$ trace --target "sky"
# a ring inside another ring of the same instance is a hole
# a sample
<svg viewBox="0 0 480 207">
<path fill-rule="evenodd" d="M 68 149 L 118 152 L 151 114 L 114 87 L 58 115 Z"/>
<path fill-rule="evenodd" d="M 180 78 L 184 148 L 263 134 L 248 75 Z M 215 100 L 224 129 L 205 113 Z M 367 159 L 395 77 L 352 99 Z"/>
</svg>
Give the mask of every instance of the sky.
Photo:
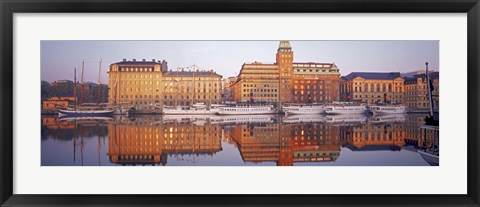
<svg viewBox="0 0 480 207">
<path fill-rule="evenodd" d="M 195 64 L 202 69 L 215 71 L 225 78 L 238 75 L 243 63 L 250 63 L 256 61 L 264 63 L 274 63 L 279 41 L 121 41 L 47 40 L 41 42 L 41 79 L 50 82 L 65 79 L 73 80 L 75 66 L 77 70 L 77 80 L 79 80 L 83 60 L 85 64 L 85 81 L 97 82 L 100 65 L 100 59 L 102 59 L 101 72 L 101 82 L 105 84 L 108 80 L 107 72 L 110 64 L 121 61 L 135 59 L 139 62 L 143 59 L 150 60 L 167 60 L 169 69 L 186 68 Z M 439 71 L 439 42 L 435 40 L 427 40 L 403 40 L 399 41 L 290 41 L 294 55 L 294 62 L 336 63 L 342 75 L 347 75 L 352 72 L 409 72 L 425 69 L 425 62 L 429 61 L 429 69 Z"/>
</svg>

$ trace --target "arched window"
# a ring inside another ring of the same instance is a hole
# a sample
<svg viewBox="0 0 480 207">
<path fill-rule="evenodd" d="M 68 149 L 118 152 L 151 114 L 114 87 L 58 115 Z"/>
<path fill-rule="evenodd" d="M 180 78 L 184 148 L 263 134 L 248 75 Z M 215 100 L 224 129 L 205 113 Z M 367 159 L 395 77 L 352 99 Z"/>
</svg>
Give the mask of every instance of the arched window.
<svg viewBox="0 0 480 207">
<path fill-rule="evenodd" d="M 386 85 L 384 82 L 382 89 L 382 92 L 387 92 Z"/>
<path fill-rule="evenodd" d="M 392 84 L 390 83 L 388 87 L 388 92 L 392 92 Z"/>
<path fill-rule="evenodd" d="M 377 82 L 376 92 L 381 92 L 380 88 L 380 84 L 378 83 Z"/>
<path fill-rule="evenodd" d="M 364 88 L 364 92 L 368 92 L 368 83 L 365 83 Z"/>
<path fill-rule="evenodd" d="M 374 92 L 374 84 L 372 82 L 370 86 L 370 91 L 373 92 Z"/>
</svg>

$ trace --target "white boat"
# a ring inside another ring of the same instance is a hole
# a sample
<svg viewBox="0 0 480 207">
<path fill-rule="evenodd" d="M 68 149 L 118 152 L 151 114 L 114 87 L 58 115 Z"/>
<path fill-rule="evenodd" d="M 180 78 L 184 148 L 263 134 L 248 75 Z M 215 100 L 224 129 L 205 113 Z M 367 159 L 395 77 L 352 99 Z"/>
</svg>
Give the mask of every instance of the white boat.
<svg viewBox="0 0 480 207">
<path fill-rule="evenodd" d="M 327 115 L 326 118 L 326 122 L 329 123 L 366 123 L 367 119 L 367 116 L 363 114 L 340 114 L 338 115 Z"/>
<path fill-rule="evenodd" d="M 185 106 L 169 107 L 167 106 L 163 108 L 163 114 L 168 115 L 212 115 L 218 113 L 219 109 L 217 108 L 207 109 L 207 106 L 203 103 L 197 103 L 191 106 Z"/>
<path fill-rule="evenodd" d="M 286 106 L 282 107 L 282 111 L 287 115 L 292 115 L 311 114 L 321 114 L 325 112 L 324 106 L 320 105 L 313 104 L 309 105 L 305 104 L 292 104 L 294 105 Z"/>
<path fill-rule="evenodd" d="M 324 115 L 313 114 L 311 115 L 293 115 L 284 117 L 282 121 L 284 123 L 312 123 L 325 122 L 326 118 Z"/>
<path fill-rule="evenodd" d="M 273 105 L 268 105 L 264 106 L 260 105 L 259 106 L 253 105 L 237 105 L 233 107 L 220 107 L 218 114 L 223 115 L 244 115 L 265 114 L 272 114 L 277 113 L 277 111 Z"/>
<path fill-rule="evenodd" d="M 213 124 L 237 124 L 258 123 L 273 123 L 275 119 L 275 115 L 271 114 L 266 114 L 268 115 L 263 114 L 265 115 L 253 115 L 255 116 L 247 115 L 240 115 L 232 116 L 234 115 L 217 116 L 210 119 Z"/>
<path fill-rule="evenodd" d="M 333 102 L 335 103 L 325 106 L 325 113 L 330 114 L 364 114 L 368 112 L 368 110 L 365 104 L 355 104 L 347 102 Z"/>
<path fill-rule="evenodd" d="M 405 114 L 384 114 L 380 115 L 375 115 L 369 118 L 368 121 L 372 123 L 380 123 L 397 122 L 405 122 L 406 119 Z"/>
<path fill-rule="evenodd" d="M 388 106 L 388 105 L 386 106 L 370 106 L 369 109 L 372 113 L 377 114 L 404 114 L 406 111 L 406 107 L 402 105 L 394 105 Z"/>
</svg>

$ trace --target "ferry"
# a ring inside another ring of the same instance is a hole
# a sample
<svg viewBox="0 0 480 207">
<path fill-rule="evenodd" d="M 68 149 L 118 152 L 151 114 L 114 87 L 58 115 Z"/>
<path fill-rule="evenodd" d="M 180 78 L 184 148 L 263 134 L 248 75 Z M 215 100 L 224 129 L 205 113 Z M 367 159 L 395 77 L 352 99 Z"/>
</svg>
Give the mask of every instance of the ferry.
<svg viewBox="0 0 480 207">
<path fill-rule="evenodd" d="M 311 114 L 321 114 L 325 112 L 324 106 L 322 105 L 313 104 L 309 105 L 305 104 L 295 104 L 291 105 L 282 107 L 282 111 L 287 115 L 292 115 Z"/>
<path fill-rule="evenodd" d="M 373 114 L 402 114 L 406 113 L 406 107 L 402 105 L 392 105 L 390 106 L 387 105 L 383 106 L 370 106 L 369 109 Z"/>
<path fill-rule="evenodd" d="M 364 114 L 368 112 L 368 110 L 365 104 L 354 104 L 350 102 L 334 102 L 333 104 L 325 106 L 325 110 L 326 114 Z"/>
<path fill-rule="evenodd" d="M 197 103 L 191 106 L 185 106 L 169 107 L 167 106 L 163 107 L 163 114 L 168 115 L 212 115 L 218 113 L 220 109 L 220 105 L 217 105 L 213 106 L 209 109 L 207 109 L 207 106 L 203 103 Z"/>
<path fill-rule="evenodd" d="M 241 115 L 231 116 L 233 115 L 218 116 L 211 119 L 211 123 L 214 124 L 238 124 L 259 123 L 274 123 L 275 121 L 275 115 L 273 114 L 265 114 L 263 115 L 258 115 L 254 116 L 246 115 Z"/>
<path fill-rule="evenodd" d="M 227 107 L 220 107 L 218 114 L 223 115 L 246 115 L 265 114 L 272 114 L 277 113 L 277 111 L 273 105 L 265 105 L 267 106 L 259 105 L 235 105 L 237 106 Z"/>
</svg>

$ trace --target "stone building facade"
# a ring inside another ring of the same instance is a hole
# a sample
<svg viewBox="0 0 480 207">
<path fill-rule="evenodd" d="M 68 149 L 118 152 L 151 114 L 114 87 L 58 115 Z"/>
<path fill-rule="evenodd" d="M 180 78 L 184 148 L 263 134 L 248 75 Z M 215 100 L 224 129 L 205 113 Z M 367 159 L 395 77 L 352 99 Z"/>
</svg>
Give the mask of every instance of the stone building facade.
<svg viewBox="0 0 480 207">
<path fill-rule="evenodd" d="M 307 103 L 310 102 L 323 102 L 321 103 L 336 101 L 339 99 L 339 94 L 340 74 L 339 69 L 334 63 L 315 63 L 313 62 L 299 63 L 294 62 L 294 54 L 289 41 L 280 41 L 276 56 L 276 62 L 271 64 L 256 62 L 243 64 L 236 81 L 232 86 L 233 96 L 233 100 L 237 102 L 266 102 L 276 104 L 280 103 L 297 102 Z"/>
<path fill-rule="evenodd" d="M 354 72 L 342 77 L 342 81 L 340 87 L 341 101 L 350 101 L 370 104 L 385 103 L 404 103 L 404 78 L 402 78 L 398 72 L 383 73 L 361 72 Z"/>
<path fill-rule="evenodd" d="M 212 71 L 208 71 L 195 69 L 187 71 L 183 70 L 172 71 L 168 70 L 167 61 L 144 60 L 138 62 L 134 59 L 130 61 L 125 60 L 111 64 L 108 72 L 109 78 L 109 103 L 113 104 L 122 103 L 127 103 L 136 109 L 143 110 L 154 109 L 165 105 L 170 106 L 174 106 L 183 105 L 188 106 L 199 102 L 203 102 L 208 105 L 213 104 L 217 104 L 221 102 L 221 95 L 222 91 L 221 76 Z"/>
</svg>

